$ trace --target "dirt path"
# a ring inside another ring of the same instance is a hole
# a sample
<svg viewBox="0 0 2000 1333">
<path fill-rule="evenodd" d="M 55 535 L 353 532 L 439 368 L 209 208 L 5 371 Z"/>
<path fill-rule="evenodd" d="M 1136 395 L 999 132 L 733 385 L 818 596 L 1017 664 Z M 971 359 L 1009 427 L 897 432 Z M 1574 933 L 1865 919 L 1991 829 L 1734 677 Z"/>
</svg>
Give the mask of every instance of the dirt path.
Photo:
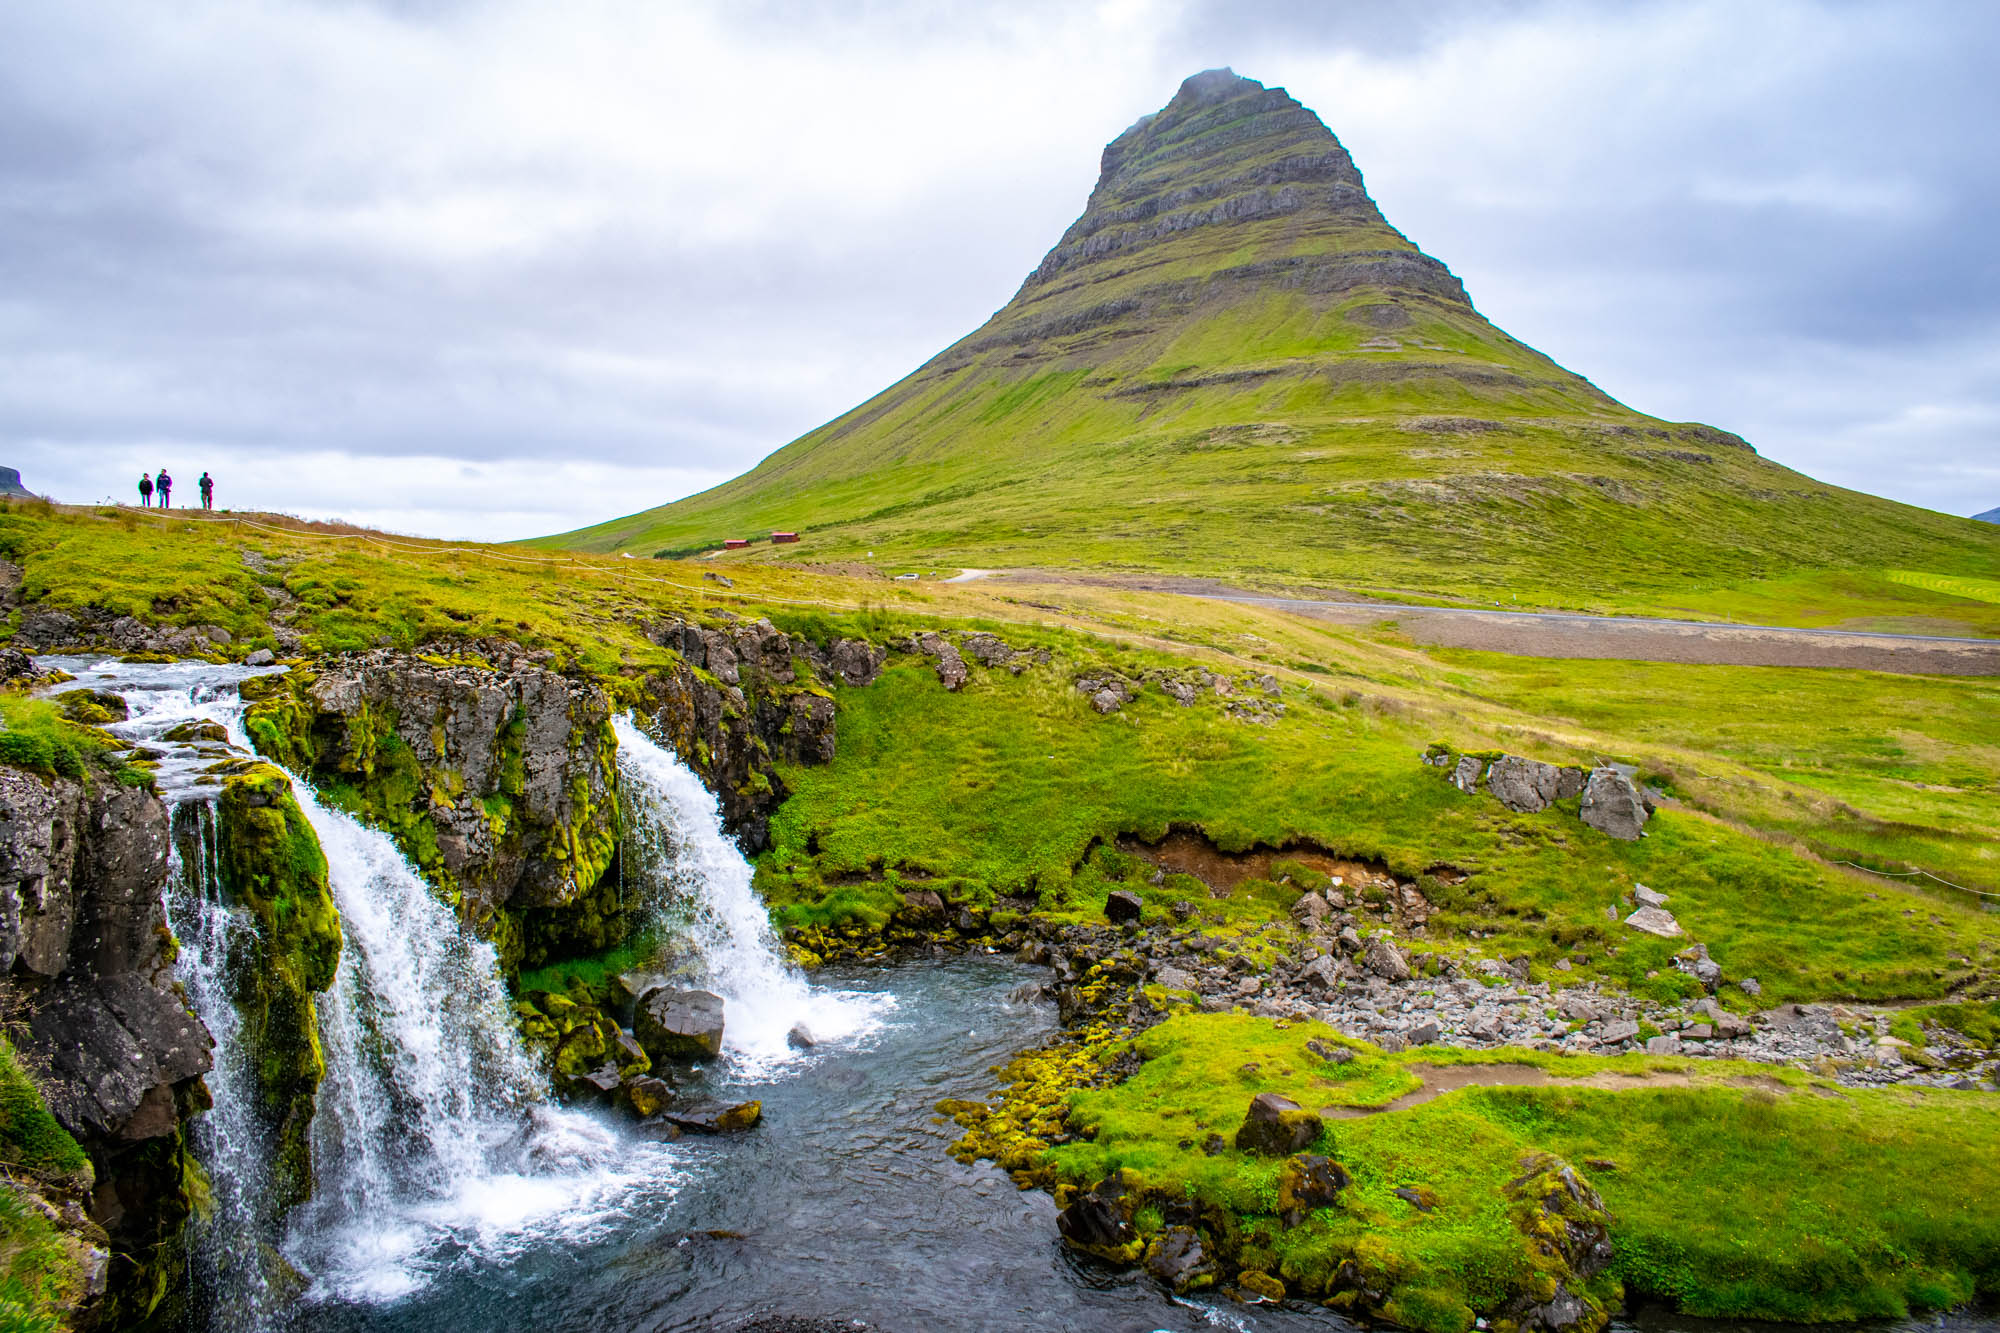
<svg viewBox="0 0 2000 1333">
<path fill-rule="evenodd" d="M 2000 676 L 2000 640 L 1629 617 L 1272 596 L 1239 590 L 1210 580 L 1171 576 L 1083 575 L 1023 570 L 977 572 L 994 582 L 1107 587 L 1188 597 L 1284 612 L 1345 625 L 1371 625 L 1390 621 L 1419 644 L 1537 657 L 1613 659 L 1695 664 L 1859 669 L 1904 674 Z"/>
<path fill-rule="evenodd" d="M 1331 1106 L 1320 1108 L 1323 1118 L 1352 1119 L 1409 1109 L 1460 1089 L 1470 1087 L 1580 1087 L 1627 1090 L 1690 1086 L 1698 1082 L 1715 1082 L 1682 1071 L 1605 1072 L 1579 1077 L 1558 1077 L 1539 1067 L 1518 1064 L 1440 1066 L 1416 1065 L 1410 1070 L 1422 1079 L 1421 1087 L 1379 1107 Z M 1739 1076 L 1724 1080 L 1728 1085 L 1783 1093 L 1791 1090 L 1778 1079 L 1755 1076 Z"/>
<path fill-rule="evenodd" d="M 1208 598 L 1281 610 L 1344 624 L 1371 624 L 1392 620 L 1415 641 L 1424 644 L 1538 657 L 1616 659 L 1702 664 L 1860 669 L 1903 674 L 2000 675 L 2000 641 L 1975 639 L 1561 614 L 1322 602 L 1209 593 Z"/>
</svg>

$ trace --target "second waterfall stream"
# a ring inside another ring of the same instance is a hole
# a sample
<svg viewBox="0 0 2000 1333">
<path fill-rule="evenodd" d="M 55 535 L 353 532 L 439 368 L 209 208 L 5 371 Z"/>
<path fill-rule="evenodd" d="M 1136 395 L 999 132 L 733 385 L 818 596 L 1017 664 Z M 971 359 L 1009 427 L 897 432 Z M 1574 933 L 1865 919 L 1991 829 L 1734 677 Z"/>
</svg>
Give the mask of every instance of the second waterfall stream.
<svg viewBox="0 0 2000 1333">
<path fill-rule="evenodd" d="M 659 908 L 683 928 L 698 974 L 694 983 L 723 997 L 725 1004 L 724 1054 L 745 1074 L 764 1073 L 799 1055 L 787 1039 L 795 1026 L 803 1025 L 817 1043 L 861 1036 L 875 1027 L 890 997 L 814 988 L 784 957 L 766 909 L 753 890 L 751 867 L 722 829 L 716 799 L 674 754 L 655 743 L 626 716 L 612 720 L 618 746 L 618 766 L 632 825 L 624 844 L 639 882 L 658 895 Z"/>
</svg>

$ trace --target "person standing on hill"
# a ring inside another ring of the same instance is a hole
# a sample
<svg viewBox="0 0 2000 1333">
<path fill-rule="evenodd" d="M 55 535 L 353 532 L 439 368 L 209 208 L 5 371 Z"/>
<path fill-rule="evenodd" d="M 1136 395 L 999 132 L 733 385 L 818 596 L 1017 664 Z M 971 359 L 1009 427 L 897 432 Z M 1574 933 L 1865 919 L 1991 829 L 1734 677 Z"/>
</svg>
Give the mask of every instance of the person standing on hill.
<svg viewBox="0 0 2000 1333">
<path fill-rule="evenodd" d="M 205 470 L 201 475 L 198 482 L 202 508 L 206 510 L 212 509 L 213 481 Z"/>
<path fill-rule="evenodd" d="M 160 501 L 159 507 L 164 508 L 170 507 L 170 494 L 172 479 L 164 468 L 158 473 L 155 485 Z"/>
<path fill-rule="evenodd" d="M 154 484 L 150 474 L 143 473 L 138 483 L 138 488 L 142 502 L 142 507 L 150 507 Z"/>
</svg>

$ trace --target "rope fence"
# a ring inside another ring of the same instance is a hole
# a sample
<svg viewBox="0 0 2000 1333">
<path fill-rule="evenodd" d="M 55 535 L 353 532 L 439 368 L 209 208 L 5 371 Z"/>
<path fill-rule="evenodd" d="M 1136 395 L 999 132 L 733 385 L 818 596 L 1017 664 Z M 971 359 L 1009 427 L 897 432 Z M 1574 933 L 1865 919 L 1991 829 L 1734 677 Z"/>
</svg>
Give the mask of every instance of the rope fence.
<svg viewBox="0 0 2000 1333">
<path fill-rule="evenodd" d="M 1921 877 L 1942 885 L 1987 899 L 2000 900 L 2000 894 L 1957 884 L 1920 869 L 1903 872 L 1891 872 L 1878 869 L 1848 860 L 1835 860 L 1834 864 L 1845 865 L 1879 877 L 1907 879 Z"/>
</svg>

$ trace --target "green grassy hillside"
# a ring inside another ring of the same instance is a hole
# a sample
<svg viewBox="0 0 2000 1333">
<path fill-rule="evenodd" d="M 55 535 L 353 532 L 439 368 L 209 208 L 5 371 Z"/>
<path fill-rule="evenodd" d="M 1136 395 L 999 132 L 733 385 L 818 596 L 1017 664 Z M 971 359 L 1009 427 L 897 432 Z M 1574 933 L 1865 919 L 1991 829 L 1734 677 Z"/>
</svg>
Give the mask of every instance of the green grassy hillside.
<svg viewBox="0 0 2000 1333">
<path fill-rule="evenodd" d="M 868 402 L 774 453 L 750 473 L 692 498 L 547 541 L 589 551 L 682 556 L 783 528 L 803 534 L 799 547 L 757 547 L 731 558 L 867 559 L 886 565 L 1031 566 L 1173 571 L 1268 583 L 1307 583 L 1563 605 L 1659 602 L 1649 592 L 1734 585 L 1811 570 L 1892 568 L 1977 579 L 2000 576 L 2000 529 L 1820 484 L 1762 459 L 1739 438 L 1706 426 L 1664 423 L 1633 411 L 1484 320 L 1453 275 L 1383 220 L 1346 152 L 1316 117 L 1281 91 L 1217 70 L 1189 79 L 1168 106 L 1110 143 L 1087 211 L 989 322 Z"/>
</svg>

